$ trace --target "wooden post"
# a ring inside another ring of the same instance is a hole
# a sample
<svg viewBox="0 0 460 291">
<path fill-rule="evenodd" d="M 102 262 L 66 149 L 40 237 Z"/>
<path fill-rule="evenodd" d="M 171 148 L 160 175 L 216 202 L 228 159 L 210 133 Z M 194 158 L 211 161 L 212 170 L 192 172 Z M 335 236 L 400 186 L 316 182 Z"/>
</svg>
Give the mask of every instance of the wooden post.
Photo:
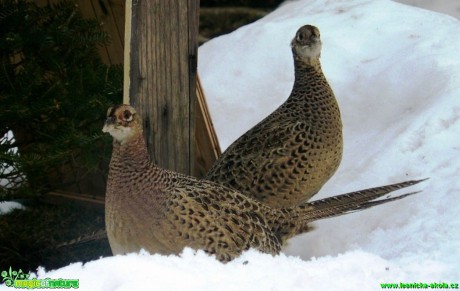
<svg viewBox="0 0 460 291">
<path fill-rule="evenodd" d="M 192 174 L 195 160 L 195 131 L 197 48 L 197 43 L 199 16 L 199 0 L 127 0 L 126 5 L 125 44 L 125 92 L 124 102 L 133 105 L 144 120 L 144 131 L 149 151 L 154 162 L 162 167 L 187 174 Z"/>
</svg>

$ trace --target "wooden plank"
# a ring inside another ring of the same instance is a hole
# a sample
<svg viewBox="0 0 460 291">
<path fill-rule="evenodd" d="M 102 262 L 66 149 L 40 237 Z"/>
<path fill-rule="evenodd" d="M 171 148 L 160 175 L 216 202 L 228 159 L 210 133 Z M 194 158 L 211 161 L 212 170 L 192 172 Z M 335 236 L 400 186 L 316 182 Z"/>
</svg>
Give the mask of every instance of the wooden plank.
<svg viewBox="0 0 460 291">
<path fill-rule="evenodd" d="M 76 2 L 78 6 L 82 16 L 86 18 L 90 18 L 94 19 L 98 18 L 99 21 L 102 21 L 97 16 L 93 8 L 92 1 L 78 0 Z M 110 57 L 107 44 L 103 46 L 99 47 L 98 46 L 98 50 L 100 55 L 103 62 L 107 64 L 110 64 Z M 103 28 L 106 29 L 106 27 Z"/>
<path fill-rule="evenodd" d="M 196 150 L 195 155 L 195 165 L 192 175 L 200 178 L 205 176 L 207 172 L 222 153 L 207 105 L 205 96 L 198 75 L 196 88 L 197 94 L 196 112 L 197 112 L 196 118 L 195 135 Z"/>
<path fill-rule="evenodd" d="M 197 49 L 196 36 L 198 32 L 198 15 L 199 1 L 195 0 L 149 0 L 139 0 L 131 2 L 131 33 L 129 47 L 129 68 L 125 65 L 125 70 L 129 70 L 128 77 L 129 101 L 139 112 L 144 121 L 144 131 L 149 151 L 153 161 L 162 167 L 191 175 L 195 159 L 195 130 L 196 74 L 196 55 Z"/>
<path fill-rule="evenodd" d="M 125 0 L 108 0 L 110 11 L 110 17 L 112 18 L 112 22 L 114 26 L 114 30 L 116 31 L 117 39 L 118 40 L 114 40 L 114 44 L 116 41 L 121 48 L 122 55 L 121 56 L 121 65 L 123 62 L 124 48 L 125 26 L 125 11 L 126 9 L 125 4 Z M 113 37 L 115 38 L 115 33 Z"/>
<path fill-rule="evenodd" d="M 94 17 L 98 19 L 101 23 L 103 28 L 109 35 L 110 39 L 110 43 L 104 47 L 107 53 L 108 60 L 108 64 L 123 64 L 123 43 L 120 37 L 120 33 L 115 19 L 120 17 L 124 19 L 124 14 L 115 16 L 113 14 L 112 7 L 120 6 L 123 8 L 122 0 L 101 0 L 95 1 L 79 0 L 79 5 L 89 5 L 86 3 L 90 3 L 93 11 Z M 124 9 L 115 9 L 118 13 L 122 13 Z"/>
<path fill-rule="evenodd" d="M 56 190 L 57 191 L 48 192 L 43 196 L 42 201 L 46 203 L 58 205 L 67 204 L 75 204 L 100 210 L 104 210 L 105 200 L 104 196 L 90 195 L 86 194 L 76 193 L 66 191 Z"/>
<path fill-rule="evenodd" d="M 76 0 L 76 4 L 77 4 L 82 16 L 85 18 L 89 18 L 98 19 L 102 25 L 103 29 L 110 35 L 110 43 L 102 47 L 98 48 L 103 62 L 107 64 L 123 64 L 124 55 L 125 21 L 125 0 L 100 0 L 96 1 Z M 55 4 L 60 2 L 62 0 L 35 0 L 35 3 L 40 6 L 44 6 L 48 4 Z"/>
</svg>

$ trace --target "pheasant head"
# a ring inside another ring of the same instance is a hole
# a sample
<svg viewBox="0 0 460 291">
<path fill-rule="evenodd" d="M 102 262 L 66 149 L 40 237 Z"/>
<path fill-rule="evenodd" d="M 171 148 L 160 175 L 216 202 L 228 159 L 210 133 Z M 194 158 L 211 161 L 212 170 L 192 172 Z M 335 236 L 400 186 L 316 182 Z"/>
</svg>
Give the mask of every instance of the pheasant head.
<svg viewBox="0 0 460 291">
<path fill-rule="evenodd" d="M 318 28 L 314 26 L 310 25 L 305 25 L 299 28 L 295 36 L 291 42 L 291 46 L 294 57 L 296 60 L 300 60 L 310 64 L 315 61 L 319 60 L 321 52 L 321 47 L 320 32 Z"/>
<path fill-rule="evenodd" d="M 114 139 L 114 141 L 120 143 L 118 144 L 123 144 L 135 137 L 142 135 L 142 128 L 140 123 L 140 119 L 135 109 L 128 105 L 115 105 L 117 106 L 110 107 L 107 112 L 107 118 L 104 125 L 102 132 L 108 132 Z"/>
</svg>

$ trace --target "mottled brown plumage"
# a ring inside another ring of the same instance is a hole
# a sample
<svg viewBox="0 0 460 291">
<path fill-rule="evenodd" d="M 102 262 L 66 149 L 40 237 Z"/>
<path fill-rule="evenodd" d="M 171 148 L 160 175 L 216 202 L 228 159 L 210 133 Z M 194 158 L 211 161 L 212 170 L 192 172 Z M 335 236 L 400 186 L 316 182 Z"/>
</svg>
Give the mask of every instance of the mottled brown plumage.
<svg viewBox="0 0 460 291">
<path fill-rule="evenodd" d="M 142 132 L 141 121 L 133 107 L 126 105 L 118 105 L 109 109 L 107 120 L 102 130 L 111 134 L 114 139 L 106 195 L 106 230 L 113 253 L 120 254 L 138 251 L 142 248 L 152 253 L 177 254 L 185 247 L 200 249 L 215 255 L 222 261 L 231 260 L 249 248 L 254 248 L 266 253 L 277 254 L 286 240 L 308 228 L 308 223 L 323 218 L 330 217 L 369 207 L 404 197 L 389 198 L 378 202 L 372 200 L 388 193 L 414 184 L 419 181 L 412 181 L 339 196 L 284 209 L 275 209 L 245 196 L 233 189 L 205 180 L 200 180 L 158 167 L 150 161 Z"/>
<path fill-rule="evenodd" d="M 341 162 L 343 145 L 342 138 L 342 126 L 339 108 L 333 92 L 322 71 L 319 59 L 321 50 L 320 32 L 315 26 L 305 25 L 298 30 L 291 44 L 295 69 L 295 79 L 292 91 L 285 103 L 231 144 L 208 172 L 204 178 L 235 189 L 270 206 L 279 208 L 297 205 L 310 199 L 333 175 Z"/>
</svg>

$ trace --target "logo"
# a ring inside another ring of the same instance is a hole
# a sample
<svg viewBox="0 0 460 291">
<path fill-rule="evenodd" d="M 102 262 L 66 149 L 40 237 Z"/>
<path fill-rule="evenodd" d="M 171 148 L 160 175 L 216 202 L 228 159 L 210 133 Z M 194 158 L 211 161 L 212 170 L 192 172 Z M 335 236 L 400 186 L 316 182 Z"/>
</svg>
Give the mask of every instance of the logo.
<svg viewBox="0 0 460 291">
<path fill-rule="evenodd" d="M 16 271 L 10 267 L 8 271 L 1 271 L 2 280 L 7 287 L 11 287 L 25 289 L 57 289 L 55 288 L 64 289 L 68 289 L 72 288 L 77 289 L 79 288 L 79 279 L 52 279 L 48 278 L 44 279 L 37 279 L 35 278 L 29 279 L 30 274 L 24 274 L 22 270 Z"/>
</svg>

